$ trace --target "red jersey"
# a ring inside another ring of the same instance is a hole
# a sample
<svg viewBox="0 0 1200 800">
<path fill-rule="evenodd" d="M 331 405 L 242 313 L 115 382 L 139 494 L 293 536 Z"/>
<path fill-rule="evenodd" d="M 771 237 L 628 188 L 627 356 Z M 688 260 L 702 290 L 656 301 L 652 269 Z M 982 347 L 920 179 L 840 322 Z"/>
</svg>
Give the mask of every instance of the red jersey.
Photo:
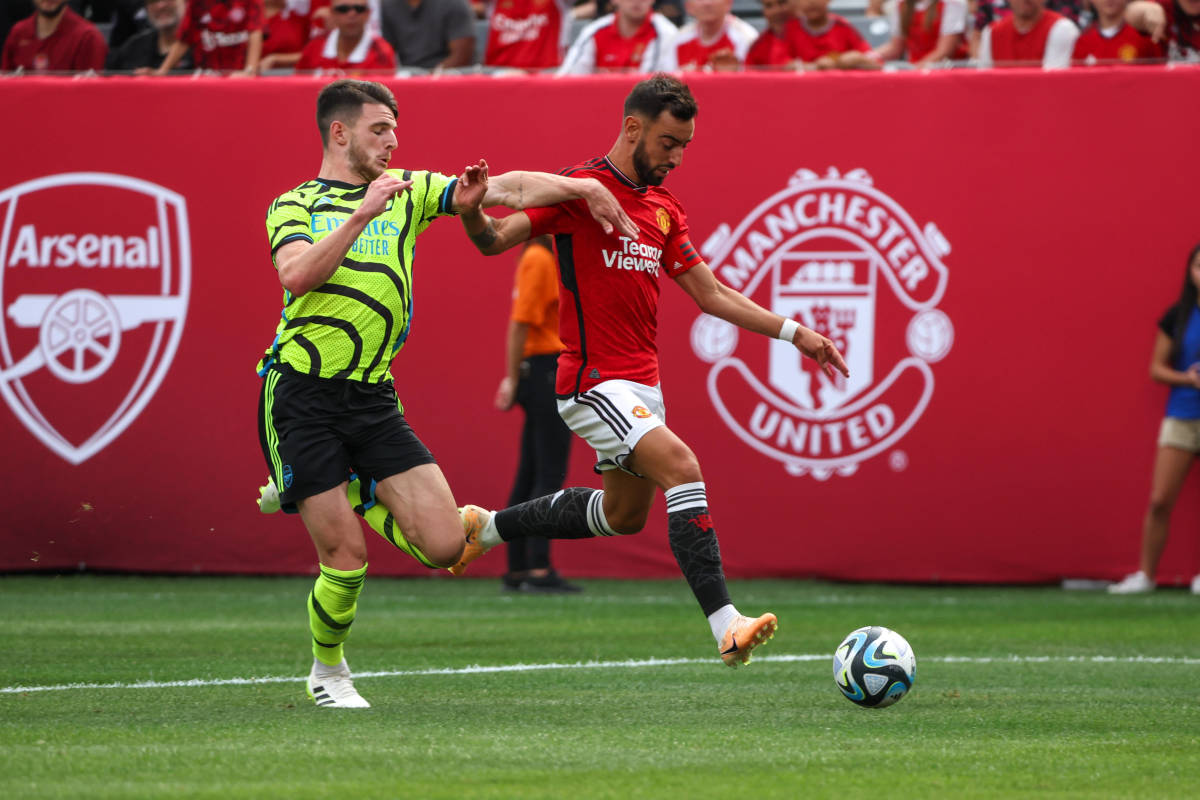
<svg viewBox="0 0 1200 800">
<path fill-rule="evenodd" d="M 395 70 L 396 60 L 393 49 L 384 39 L 364 33 L 358 44 L 344 61 L 338 58 L 338 44 L 339 32 L 335 29 L 329 33 L 315 38 L 304 47 L 300 58 L 295 67 L 296 71 L 336 71 L 347 74 L 355 74 L 366 71 Z"/>
<path fill-rule="evenodd" d="M 555 67 L 561 63 L 570 28 L 570 4 L 565 0 L 490 0 L 488 4 L 488 36 L 483 64 L 490 66 L 506 66 L 529 69 Z"/>
<path fill-rule="evenodd" d="M 916 63 L 936 49 L 939 38 L 943 35 L 966 34 L 966 3 L 960 3 L 953 6 L 948 16 L 946 12 L 947 2 L 938 2 L 934 11 L 934 20 L 927 25 L 926 18 L 929 13 L 929 6 L 914 8 L 905 45 L 909 62 Z M 952 59 L 957 60 L 969 58 L 968 46 L 964 35 L 958 47 L 948 56 Z"/>
<path fill-rule="evenodd" d="M 103 70 L 107 54 L 107 46 L 103 36 L 95 26 L 85 20 L 68 7 L 63 10 L 58 26 L 50 36 L 39 40 L 36 31 L 36 15 L 19 21 L 12 27 L 0 57 L 0 71 L 11 71 L 21 68 L 30 71 L 66 71 Z"/>
<path fill-rule="evenodd" d="M 789 64 L 796 59 L 792 54 L 786 39 L 776 34 L 768 28 L 755 40 L 747 54 L 746 61 L 746 66 L 783 66 Z"/>
<path fill-rule="evenodd" d="M 1134 62 L 1147 60 L 1162 59 L 1165 54 L 1160 46 L 1128 24 L 1122 23 L 1116 32 L 1108 35 L 1101 31 L 1098 25 L 1091 26 L 1082 33 L 1076 42 L 1072 56 L 1073 60 L 1094 63 Z"/>
<path fill-rule="evenodd" d="M 262 55 L 278 53 L 294 53 L 302 51 L 309 40 L 310 21 L 308 16 L 299 14 L 286 7 L 283 10 L 265 19 L 263 27 L 264 35 Z"/>
<path fill-rule="evenodd" d="M 719 54 L 732 54 L 740 66 L 745 63 L 746 55 L 759 33 L 750 24 L 732 15 L 726 15 L 719 36 L 707 43 L 702 40 L 700 29 L 696 23 L 690 23 L 682 28 L 666 47 L 663 60 L 657 68 L 664 71 L 687 70 L 699 70 L 711 66 L 712 59 Z"/>
<path fill-rule="evenodd" d="M 798 19 L 789 20 L 785 30 L 785 35 L 796 58 L 806 62 L 812 62 L 826 55 L 839 55 L 850 51 L 869 52 L 871 48 L 859 32 L 844 18 L 836 14 L 829 14 L 827 23 L 821 31 L 810 31 L 805 23 Z"/>
<path fill-rule="evenodd" d="M 1195 59 L 1200 53 L 1200 18 L 1176 13 L 1176 3 L 1172 0 L 1155 0 L 1163 9 L 1166 21 L 1165 33 L 1168 46 L 1168 57 L 1174 60 Z"/>
<path fill-rule="evenodd" d="M 560 275 L 560 335 L 565 349 L 559 357 L 556 390 L 560 396 L 569 396 L 608 380 L 623 379 L 654 387 L 660 382 L 656 341 L 660 271 L 674 279 L 703 261 L 689 239 L 684 210 L 668 190 L 655 186 L 639 186 L 623 174 L 604 156 L 563 172 L 568 176 L 596 178 L 612 192 L 640 231 L 636 241 L 617 235 L 606 235 L 591 216 L 584 201 L 578 200 L 526 211 L 532 226 L 531 236 L 556 233 Z"/>
<path fill-rule="evenodd" d="M 991 40 L 991 58 L 993 63 L 1008 62 L 1043 62 L 1047 43 L 1052 28 L 1056 22 L 1065 18 L 1053 11 L 1045 10 L 1032 28 L 1024 34 L 1017 32 L 1012 15 L 994 23 L 989 27 Z"/>
<path fill-rule="evenodd" d="M 180 40 L 191 46 L 195 63 L 198 68 L 213 70 L 242 70 L 245 66 L 247 49 L 250 33 L 263 28 L 262 0 L 188 0 L 177 35 Z"/>
<path fill-rule="evenodd" d="M 638 69 L 644 72 L 654 71 L 658 68 L 665 42 L 678 31 L 666 18 L 657 13 L 651 13 L 632 36 L 627 38 L 621 36 L 615 16 L 611 13 L 596 20 L 583 28 L 568 52 L 559 70 L 560 74 L 589 74 L 599 70 Z"/>
</svg>

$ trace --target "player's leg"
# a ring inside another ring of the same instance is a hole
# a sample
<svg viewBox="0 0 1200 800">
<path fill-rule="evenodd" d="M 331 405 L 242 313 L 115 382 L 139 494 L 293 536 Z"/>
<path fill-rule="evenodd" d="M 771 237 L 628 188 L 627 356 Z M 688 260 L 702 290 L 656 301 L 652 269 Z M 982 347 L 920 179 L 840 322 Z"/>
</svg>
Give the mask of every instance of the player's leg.
<svg viewBox="0 0 1200 800">
<path fill-rule="evenodd" d="M 742 616 L 731 602 L 724 576 L 719 546 L 698 461 L 689 447 L 667 427 L 661 426 L 647 433 L 635 447 L 628 463 L 629 469 L 644 475 L 664 490 L 667 507 L 669 544 L 681 571 L 708 620 L 723 661 L 730 667 L 749 662 L 752 650 L 773 636 L 777 625 L 776 617 L 769 613 L 753 619 Z"/>
<path fill-rule="evenodd" d="M 605 491 L 582 487 L 569 487 L 493 513 L 469 504 L 463 508 L 463 525 L 468 537 L 462 559 L 449 570 L 460 575 L 469 563 L 500 542 L 536 537 L 551 539 L 571 539 L 632 534 L 641 529 L 626 525 L 619 528 L 609 524 L 605 511 L 616 501 L 605 499 Z M 616 380 L 603 383 L 584 393 L 558 401 L 558 410 L 569 428 L 586 441 L 597 453 L 597 471 L 603 472 L 620 469 L 636 443 L 645 433 L 662 424 L 661 420 L 645 408 L 644 402 L 635 392 L 636 383 Z"/>
<path fill-rule="evenodd" d="M 376 489 L 380 502 L 389 509 L 413 546 L 419 549 L 432 564 L 439 567 L 447 567 L 456 563 L 461 555 L 464 543 L 462 523 L 450 488 L 442 472 L 435 462 L 419 465 L 379 480 Z"/>
<path fill-rule="evenodd" d="M 345 497 L 345 479 L 348 469 L 347 452 L 337 435 L 324 425 L 309 425 L 309 419 L 338 413 L 337 391 L 319 382 L 308 381 L 273 370 L 264 379 L 259 406 L 260 443 L 274 483 L 283 489 L 279 500 L 286 508 L 298 510 L 318 553 L 319 573 L 306 604 L 312 638 L 314 659 L 307 686 L 310 695 L 318 705 L 343 708 L 360 708 L 369 705 L 355 692 L 343 654 L 343 644 L 349 634 L 366 571 L 366 550 L 361 528 Z"/>
<path fill-rule="evenodd" d="M 388 509 L 377 501 L 375 494 L 375 481 L 368 479 L 361 479 L 356 473 L 351 473 L 347 488 L 347 498 L 354 512 L 365 520 L 372 529 L 392 545 L 429 568 L 438 568 L 416 547 L 409 541 Z M 279 492 L 272 477 L 268 476 L 266 484 L 259 487 L 259 498 L 257 502 L 262 513 L 275 513 L 281 510 L 281 504 Z"/>
</svg>

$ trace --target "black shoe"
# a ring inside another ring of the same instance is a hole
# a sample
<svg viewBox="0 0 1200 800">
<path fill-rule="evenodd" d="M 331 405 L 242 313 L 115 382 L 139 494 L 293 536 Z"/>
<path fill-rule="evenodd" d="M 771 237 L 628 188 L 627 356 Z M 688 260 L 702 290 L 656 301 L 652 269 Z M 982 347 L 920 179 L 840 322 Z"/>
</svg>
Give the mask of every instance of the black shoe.
<svg viewBox="0 0 1200 800">
<path fill-rule="evenodd" d="M 543 576 L 530 576 L 521 581 L 519 590 L 528 593 L 563 594 L 570 594 L 582 592 L 584 587 L 569 582 L 562 578 L 553 568 L 547 574 Z"/>
<path fill-rule="evenodd" d="M 525 573 L 506 573 L 501 577 L 502 583 L 502 591 L 509 592 L 513 592 L 521 590 L 522 583 L 525 579 Z"/>
</svg>

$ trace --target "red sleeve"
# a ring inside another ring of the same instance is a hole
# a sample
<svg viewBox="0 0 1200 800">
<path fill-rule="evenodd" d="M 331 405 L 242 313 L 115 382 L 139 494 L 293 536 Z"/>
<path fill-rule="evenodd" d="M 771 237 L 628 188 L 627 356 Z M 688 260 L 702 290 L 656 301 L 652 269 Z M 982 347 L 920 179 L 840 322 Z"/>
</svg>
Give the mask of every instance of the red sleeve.
<svg viewBox="0 0 1200 800">
<path fill-rule="evenodd" d="M 263 18 L 264 18 L 262 0 L 249 0 L 246 9 L 247 13 L 245 29 L 251 32 L 264 29 Z"/>
<path fill-rule="evenodd" d="M 308 42 L 302 51 L 299 59 L 294 68 L 297 71 L 311 71 L 319 68 L 321 55 L 322 54 L 326 36 L 321 36 Z"/>
<path fill-rule="evenodd" d="M 198 30 L 194 16 L 194 7 L 192 1 L 188 0 L 176 35 L 179 40 L 191 46 L 195 46 L 198 42 Z"/>
<path fill-rule="evenodd" d="M 394 52 L 389 43 L 381 37 L 375 37 L 372 42 L 372 46 L 368 57 L 365 61 L 364 67 L 370 69 L 393 69 L 397 66 Z"/>
<path fill-rule="evenodd" d="M 90 29 L 82 39 L 73 59 L 73 70 L 89 70 L 102 71 L 105 66 L 108 48 L 103 36 L 95 27 L 88 23 Z"/>
<path fill-rule="evenodd" d="M 667 270 L 668 276 L 674 279 L 704 261 L 691 242 L 686 217 L 681 209 L 676 208 L 672 218 L 672 230 L 666 241 L 662 261 Z"/>
<path fill-rule="evenodd" d="M 844 52 L 851 50 L 856 50 L 860 52 L 870 52 L 871 48 L 856 28 L 849 21 L 842 20 L 843 29 L 845 33 L 846 49 Z"/>
<path fill-rule="evenodd" d="M 524 210 L 531 223 L 531 231 L 530 238 L 546 234 L 567 233 L 573 232 L 575 228 L 575 215 L 571 207 L 585 201 L 577 200 L 541 208 L 532 208 Z"/>
</svg>

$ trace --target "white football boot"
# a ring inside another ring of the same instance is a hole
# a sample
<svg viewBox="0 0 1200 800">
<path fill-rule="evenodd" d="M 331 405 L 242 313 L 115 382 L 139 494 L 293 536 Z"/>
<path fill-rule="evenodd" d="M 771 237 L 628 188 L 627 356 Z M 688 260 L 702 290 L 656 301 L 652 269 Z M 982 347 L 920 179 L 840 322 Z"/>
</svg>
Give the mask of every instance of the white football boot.
<svg viewBox="0 0 1200 800">
<path fill-rule="evenodd" d="M 307 681 L 307 692 L 318 707 L 337 708 L 369 708 L 370 704 L 358 694 L 353 684 L 347 663 L 344 658 L 335 668 L 315 661 Z"/>
</svg>

